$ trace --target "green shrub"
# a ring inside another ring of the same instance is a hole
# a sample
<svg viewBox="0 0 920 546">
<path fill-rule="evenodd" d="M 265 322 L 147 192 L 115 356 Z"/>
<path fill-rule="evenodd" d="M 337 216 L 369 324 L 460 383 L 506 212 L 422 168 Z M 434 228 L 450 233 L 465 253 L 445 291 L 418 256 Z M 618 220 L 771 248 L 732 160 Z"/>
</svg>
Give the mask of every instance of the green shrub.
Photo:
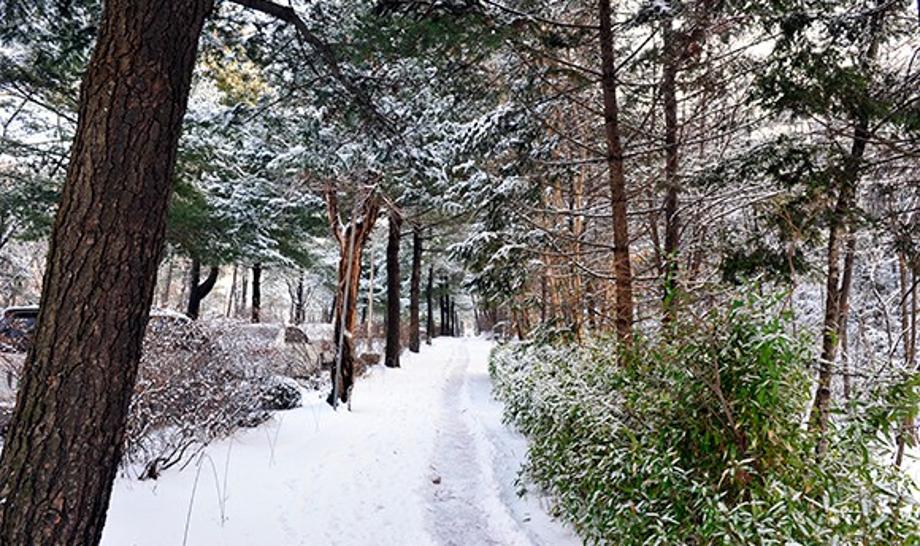
<svg viewBox="0 0 920 546">
<path fill-rule="evenodd" d="M 506 403 L 506 417 L 532 439 L 526 473 L 554 497 L 557 510 L 572 522 L 587 543 L 716 545 L 721 544 L 917 544 L 918 508 L 905 477 L 881 460 L 881 430 L 903 413 L 891 412 L 889 418 L 860 419 L 849 425 L 844 418 L 832 432 L 831 450 L 818 463 L 813 438 L 803 425 L 810 405 L 810 358 L 801 342 L 786 335 L 782 320 L 755 305 L 738 304 L 691 327 L 681 327 L 670 336 L 673 342 L 640 342 L 626 355 L 610 340 L 593 340 L 579 346 L 544 344 L 505 345 L 492 353 L 491 370 L 497 395 Z"/>
</svg>

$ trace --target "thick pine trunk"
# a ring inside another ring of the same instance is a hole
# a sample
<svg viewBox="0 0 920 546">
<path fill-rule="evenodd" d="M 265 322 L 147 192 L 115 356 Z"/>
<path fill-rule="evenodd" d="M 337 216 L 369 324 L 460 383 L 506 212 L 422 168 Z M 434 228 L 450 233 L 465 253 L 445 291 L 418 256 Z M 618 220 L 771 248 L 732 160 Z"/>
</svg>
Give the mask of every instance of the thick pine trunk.
<svg viewBox="0 0 920 546">
<path fill-rule="evenodd" d="M 401 328 L 400 281 L 399 251 L 400 245 L 402 219 L 398 212 L 392 210 L 389 215 L 389 227 L 386 262 L 387 274 L 387 304 L 385 365 L 392 368 L 400 366 L 400 358 L 401 346 L 400 333 Z"/>
<path fill-rule="evenodd" d="M 627 215 L 627 201 L 617 98 L 617 87 L 613 40 L 610 0 L 599 0 L 599 33 L 602 68 L 602 77 L 603 103 L 608 172 L 611 198 L 614 238 L 614 274 L 616 285 L 616 313 L 615 322 L 618 339 L 625 344 L 630 344 L 632 337 L 633 307 L 632 280 Z"/>
<path fill-rule="evenodd" d="M 251 323 L 261 323 L 261 285 L 262 263 L 255 263 L 252 268 L 251 302 Z"/>
<path fill-rule="evenodd" d="M 212 290 L 218 277 L 219 271 L 217 267 L 211 267 L 208 275 L 204 281 L 200 283 L 200 271 L 201 265 L 199 259 L 193 259 L 190 276 L 189 289 L 189 299 L 186 314 L 193 319 L 197 319 L 200 314 L 200 307 L 203 300 Z"/>
<path fill-rule="evenodd" d="M 93 545 L 99 542 L 120 456 L 128 410 L 164 240 L 166 213 L 178 140 L 186 105 L 199 34 L 212 3 L 208 0 L 164 1 L 146 0 L 110 0 L 105 2 L 97 41 L 81 91 L 77 130 L 49 249 L 37 329 L 0 463 L 0 545 Z"/>
<path fill-rule="evenodd" d="M 433 310 L 433 291 L 434 293 L 433 265 L 429 265 L 428 278 L 426 290 L 426 305 L 427 309 L 426 324 L 426 344 L 431 345 L 432 338 L 436 336 Z"/>
<path fill-rule="evenodd" d="M 414 225 L 413 230 L 412 265 L 410 281 L 410 288 L 409 351 L 418 353 L 420 349 L 420 296 L 421 266 L 423 247 L 421 231 L 420 227 Z"/>
</svg>

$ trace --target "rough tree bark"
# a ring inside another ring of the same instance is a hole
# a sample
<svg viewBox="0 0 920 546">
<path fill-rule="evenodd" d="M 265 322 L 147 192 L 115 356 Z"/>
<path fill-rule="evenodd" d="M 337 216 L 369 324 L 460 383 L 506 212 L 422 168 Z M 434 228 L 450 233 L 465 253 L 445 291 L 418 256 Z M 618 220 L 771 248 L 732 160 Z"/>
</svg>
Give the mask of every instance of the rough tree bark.
<svg viewBox="0 0 920 546">
<path fill-rule="evenodd" d="M 110 0 L 104 3 L 97 41 L 81 90 L 77 130 L 51 239 L 34 344 L 27 357 L 25 371 L 0 463 L 0 545 L 98 545 L 120 456 L 128 410 L 165 235 L 165 220 L 178 139 L 186 106 L 199 35 L 212 1 Z"/>
<path fill-rule="evenodd" d="M 386 262 L 387 274 L 387 305 L 386 330 L 385 366 L 392 368 L 400 367 L 401 339 L 400 341 L 401 326 L 400 313 L 401 309 L 400 300 L 400 276 L 399 253 L 401 233 L 402 218 L 399 212 L 391 209 L 389 215 L 389 224 Z"/>
<path fill-rule="evenodd" d="M 204 281 L 200 283 L 200 274 L 201 266 L 200 262 L 197 258 L 192 260 L 189 284 L 189 297 L 186 314 L 193 319 L 198 319 L 200 312 L 200 306 L 202 301 L 212 290 L 217 280 L 220 268 L 213 266 L 209 269 L 208 275 Z"/>
<path fill-rule="evenodd" d="M 409 350 L 416 353 L 420 352 L 420 296 L 421 266 L 423 247 L 421 228 L 416 225 L 413 228 L 412 265 L 410 280 L 409 333 Z"/>
<path fill-rule="evenodd" d="M 627 213 L 627 200 L 617 98 L 617 84 L 611 21 L 611 11 L 610 0 L 599 0 L 599 37 L 602 66 L 602 77 L 603 103 L 608 173 L 611 196 L 614 238 L 614 274 L 616 285 L 616 313 L 615 322 L 618 339 L 625 344 L 631 343 L 632 335 L 633 309 L 632 280 Z"/>
<path fill-rule="evenodd" d="M 257 323 L 261 322 L 261 285 L 262 263 L 255 263 L 252 268 L 251 302 L 251 323 Z"/>
</svg>

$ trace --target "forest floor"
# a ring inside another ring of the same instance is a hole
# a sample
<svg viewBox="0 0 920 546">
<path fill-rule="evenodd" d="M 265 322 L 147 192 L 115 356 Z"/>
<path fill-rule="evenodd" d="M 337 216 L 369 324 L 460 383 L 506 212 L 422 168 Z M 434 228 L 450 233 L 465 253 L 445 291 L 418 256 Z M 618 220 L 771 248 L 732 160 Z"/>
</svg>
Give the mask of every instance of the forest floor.
<svg viewBox="0 0 920 546">
<path fill-rule="evenodd" d="M 323 400 L 326 393 L 306 392 L 303 408 L 277 413 L 271 421 L 208 447 L 199 466 L 167 471 L 156 481 L 117 480 L 102 541 L 103 546 L 166 546 L 319 545 L 564 545 L 580 543 L 573 532 L 547 515 L 545 498 L 534 490 L 519 498 L 518 472 L 526 453 L 526 438 L 501 423 L 501 405 L 492 398 L 487 364 L 491 343 L 486 340 L 438 338 L 418 354 L 403 353 L 401 369 L 375 368 L 355 386 L 353 411 L 333 411 Z"/>
</svg>

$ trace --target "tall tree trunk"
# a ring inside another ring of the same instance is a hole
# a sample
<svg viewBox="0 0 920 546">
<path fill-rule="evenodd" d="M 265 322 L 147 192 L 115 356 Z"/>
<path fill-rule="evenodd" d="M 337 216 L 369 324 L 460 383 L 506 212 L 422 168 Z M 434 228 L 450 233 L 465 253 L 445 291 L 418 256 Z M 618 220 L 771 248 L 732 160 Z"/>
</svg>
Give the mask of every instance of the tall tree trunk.
<svg viewBox="0 0 920 546">
<path fill-rule="evenodd" d="M 452 337 L 457 337 L 458 335 L 457 321 L 456 302 L 457 301 L 453 300 L 450 305 L 450 331 Z"/>
<path fill-rule="evenodd" d="M 401 330 L 400 279 L 400 272 L 399 255 L 402 219 L 398 212 L 391 210 L 389 216 L 389 227 L 386 262 L 387 274 L 387 304 L 385 365 L 390 368 L 399 367 L 400 363 L 401 342 L 400 337 Z"/>
<path fill-rule="evenodd" d="M 899 286 L 899 311 L 901 326 L 901 338 L 906 370 L 915 372 L 916 348 L 917 290 L 916 284 L 911 283 L 907 257 L 904 252 L 898 251 Z M 915 417 L 909 416 L 904 418 L 897 436 L 896 447 L 895 465 L 899 467 L 903 464 L 904 455 L 908 444 L 916 444 L 916 434 Z"/>
<path fill-rule="evenodd" d="M 868 113 L 858 107 L 850 116 L 854 123 L 853 139 L 850 152 L 840 167 L 837 183 L 837 199 L 830 221 L 827 255 L 827 267 L 825 313 L 822 334 L 822 348 L 818 365 L 819 369 L 817 390 L 809 419 L 809 429 L 819 435 L 816 450 L 819 458 L 823 456 L 828 446 L 827 430 L 829 423 L 833 369 L 837 352 L 841 304 L 845 287 L 840 284 L 840 254 L 850 215 L 855 204 L 860 173 L 867 144 L 870 138 Z M 873 12 L 868 46 L 860 61 L 861 68 L 867 71 L 877 55 L 883 20 L 887 10 L 879 9 Z"/>
<path fill-rule="evenodd" d="M 21 546 L 36 545 L 96 545 L 100 540 L 123 441 L 128 410 L 164 242 L 166 214 L 179 135 L 187 101 L 199 34 L 212 3 L 208 0 L 167 1 L 113 0 L 105 1 L 96 44 L 81 90 L 77 129 L 48 252 L 38 323 L 0 463 L 0 544 Z"/>
<path fill-rule="evenodd" d="M 668 323 L 675 321 L 677 313 L 677 298 L 679 289 L 678 278 L 678 260 L 680 225 L 680 219 L 678 214 L 679 198 L 678 170 L 679 166 L 678 119 L 676 89 L 676 81 L 678 57 L 677 45 L 670 16 L 662 20 L 664 44 L 664 62 L 661 87 L 665 124 L 665 196 L 664 205 L 665 227 L 664 255 L 663 322 Z"/>
<path fill-rule="evenodd" d="M 610 0 L 599 0 L 599 35 L 602 66 L 602 85 L 608 173 L 611 196 L 614 238 L 614 273 L 616 285 L 616 317 L 615 322 L 618 339 L 625 344 L 630 344 L 632 337 L 633 307 L 632 282 L 627 211 L 627 201 L 620 129 L 618 114 L 616 69 L 614 54 Z"/>
<path fill-rule="evenodd" d="M 417 225 L 413 227 L 412 266 L 410 280 L 410 297 L 409 344 L 409 351 L 417 353 L 420 351 L 420 284 L 421 280 L 422 242 L 421 228 Z"/>
<path fill-rule="evenodd" d="M 426 344 L 431 345 L 432 339 L 436 335 L 434 330 L 435 328 L 433 310 L 433 294 L 434 290 L 433 281 L 433 265 L 429 264 L 428 278 L 426 290 L 426 302 L 427 306 L 426 327 Z"/>
<path fill-rule="evenodd" d="M 199 283 L 200 279 L 200 269 L 201 265 L 199 260 L 193 258 L 192 263 L 189 286 L 189 299 L 186 313 L 190 318 L 195 319 L 199 318 L 201 301 L 210 293 L 214 286 L 218 277 L 219 269 L 213 266 L 209 269 L 209 273 L 205 280 Z"/>
<path fill-rule="evenodd" d="M 252 268 L 251 305 L 251 323 L 257 323 L 261 322 L 261 285 L 262 263 L 255 263 Z"/>
<path fill-rule="evenodd" d="M 837 199 L 830 221 L 826 263 L 827 267 L 825 309 L 817 389 L 809 421 L 809 428 L 820 435 L 817 446 L 817 454 L 822 457 L 828 446 L 826 433 L 829 422 L 833 368 L 836 360 L 839 336 L 841 304 L 846 287 L 841 284 L 840 265 L 841 252 L 849 215 L 854 204 L 860 167 L 869 135 L 867 130 L 868 124 L 867 118 L 863 117 L 856 127 L 851 150 L 840 176 Z"/>
</svg>

